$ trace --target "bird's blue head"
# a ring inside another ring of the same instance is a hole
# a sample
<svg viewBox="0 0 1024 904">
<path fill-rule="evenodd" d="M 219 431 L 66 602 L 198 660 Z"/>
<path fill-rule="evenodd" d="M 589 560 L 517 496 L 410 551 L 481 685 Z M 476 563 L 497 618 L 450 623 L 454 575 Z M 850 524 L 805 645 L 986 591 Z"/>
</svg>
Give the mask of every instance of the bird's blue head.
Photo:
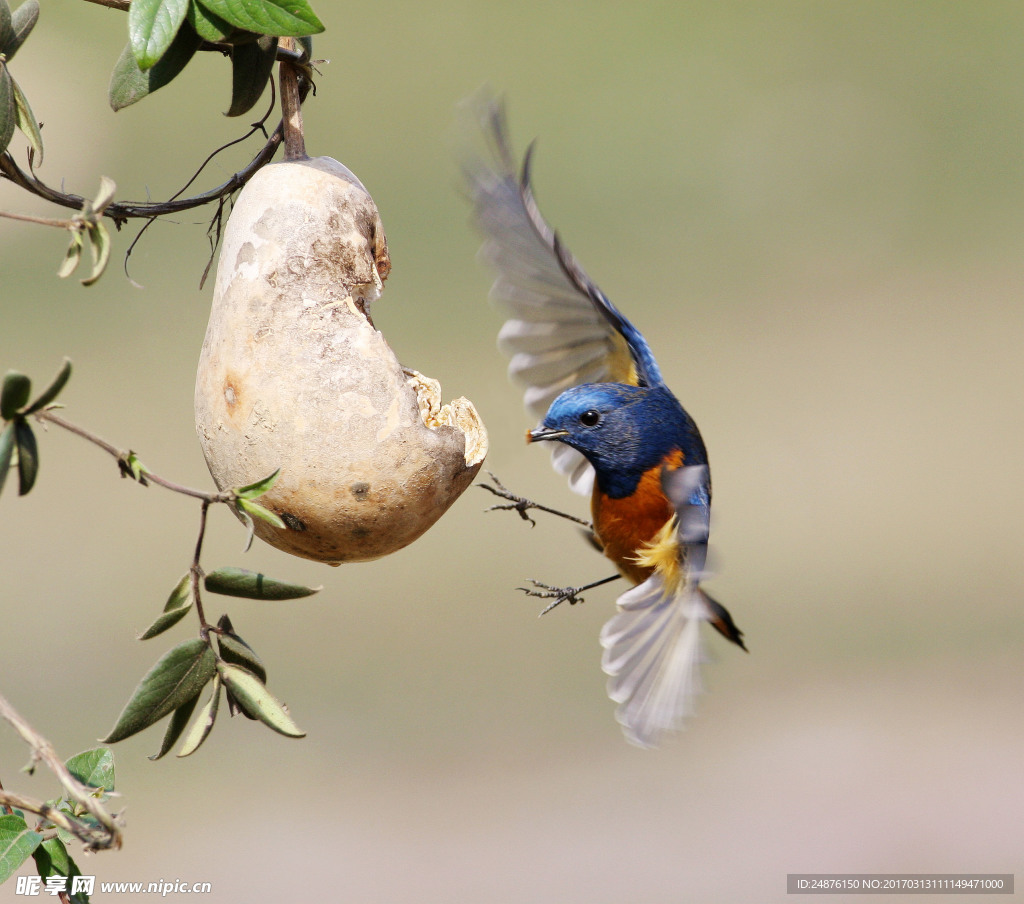
<svg viewBox="0 0 1024 904">
<path fill-rule="evenodd" d="M 630 494 L 642 474 L 661 463 L 670 452 L 680 450 L 686 464 L 707 464 L 705 448 L 694 422 L 664 386 L 641 387 L 617 383 L 582 384 L 567 390 L 556 398 L 550 407 L 541 426 L 526 435 L 530 442 L 546 440 L 562 442 L 582 453 L 595 468 L 598 487 L 604 492 L 616 497 Z"/>
</svg>

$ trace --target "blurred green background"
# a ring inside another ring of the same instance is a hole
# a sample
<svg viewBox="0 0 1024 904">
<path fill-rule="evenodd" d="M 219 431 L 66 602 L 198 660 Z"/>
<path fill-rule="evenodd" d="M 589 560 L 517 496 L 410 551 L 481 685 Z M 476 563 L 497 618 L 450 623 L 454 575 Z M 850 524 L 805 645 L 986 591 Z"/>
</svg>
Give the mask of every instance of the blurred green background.
<svg viewBox="0 0 1024 904">
<path fill-rule="evenodd" d="M 375 318 L 402 360 L 475 401 L 491 432 L 490 466 L 509 486 L 558 507 L 587 508 L 521 437 L 530 424 L 493 343 L 499 325 L 456 181 L 454 105 L 487 81 L 507 96 L 516 147 L 539 135 L 534 171 L 540 206 L 596 280 L 648 336 L 671 385 L 701 426 L 714 464 L 717 576 L 709 586 L 747 634 L 749 657 L 714 639 L 709 688 L 686 732 L 660 752 L 626 745 L 604 692 L 597 633 L 613 610 L 614 586 L 538 620 L 539 605 L 514 589 L 527 578 L 577 584 L 609 571 L 566 524 L 482 512 L 492 499 L 473 489 L 421 541 L 382 562 L 331 569 L 258 545 L 243 555 L 244 533 L 226 512 L 213 513 L 205 565 L 237 564 L 325 588 L 317 597 L 283 604 L 226 601 L 237 628 L 268 662 L 271 686 L 309 736 L 289 741 L 242 720 L 223 721 L 196 757 L 151 763 L 162 728 L 116 746 L 128 837 L 123 852 L 79 859 L 83 871 L 111 880 L 212 882 L 214 903 L 317 899 L 368 902 L 783 902 L 787 872 L 1024 872 L 1020 825 L 1024 687 L 1021 546 L 1024 536 L 1024 305 L 1024 7 L 1014 2 L 751 2 L 346 4 L 320 0 L 322 77 L 305 111 L 308 149 L 343 160 L 375 194 L 395 265 Z M 136 643 L 189 561 L 199 513 L 192 501 L 120 480 L 110 459 L 70 435 L 41 436 L 41 483 L 26 499 L 8 490 L 0 504 L 1 689 L 66 756 L 93 745 L 159 652 L 192 631 Z M 63 397 L 69 418 L 134 451 L 158 474 L 209 487 L 192 420 L 193 379 L 213 287 L 196 288 L 208 254 L 204 211 L 156 223 L 131 256 L 132 286 L 118 271 L 136 223 L 116 237 L 112 268 L 93 289 L 54 277 L 66 242 L 58 231 L 0 220 L 0 363 L 45 382 L 68 354 L 77 370 Z M 229 64 L 208 54 L 164 91 L 114 116 L 106 105 L 107 77 L 127 37 L 124 14 L 71 0 L 43 0 L 41 24 L 11 67 L 45 126 L 44 180 L 90 196 L 104 173 L 118 182 L 118 198 L 168 198 L 209 151 L 245 129 L 228 119 Z M 0 726 L 0 781 L 27 794 L 50 795 L 53 782 L 17 774 L 28 754 L 10 730 Z M 199 181 L 212 187 L 245 162 L 257 145 L 218 158 Z M 61 215 L 1 182 L 0 209 Z"/>
</svg>

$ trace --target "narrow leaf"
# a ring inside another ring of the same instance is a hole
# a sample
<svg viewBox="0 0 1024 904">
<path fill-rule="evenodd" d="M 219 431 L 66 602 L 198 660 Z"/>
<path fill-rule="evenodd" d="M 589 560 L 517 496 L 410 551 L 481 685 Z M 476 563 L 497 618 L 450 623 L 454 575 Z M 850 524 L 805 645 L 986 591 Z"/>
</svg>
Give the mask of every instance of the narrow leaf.
<svg viewBox="0 0 1024 904">
<path fill-rule="evenodd" d="M 193 601 L 191 573 L 186 573 L 179 582 L 169 596 L 162 613 L 157 619 L 138 639 L 145 640 L 154 637 L 170 628 L 184 617 L 192 607 Z"/>
<path fill-rule="evenodd" d="M 211 12 L 197 0 L 192 0 L 188 7 L 185 18 L 203 40 L 215 43 L 223 41 L 236 30 L 233 25 Z"/>
<path fill-rule="evenodd" d="M 113 752 L 107 747 L 97 747 L 79 753 L 67 760 L 65 764 L 71 774 L 80 782 L 88 787 L 107 792 L 112 792 L 115 787 L 115 769 Z"/>
<path fill-rule="evenodd" d="M 177 755 L 179 757 L 186 757 L 194 753 L 199 748 L 209 735 L 213 727 L 218 713 L 221 685 L 221 678 L 217 674 L 212 683 L 212 692 L 210 698 L 200 711 L 193 724 L 186 734 L 182 746 Z"/>
<path fill-rule="evenodd" d="M 322 32 L 325 28 L 305 0 L 203 0 L 203 5 L 216 15 L 240 28 L 261 34 L 281 36 L 301 36 Z"/>
<path fill-rule="evenodd" d="M 314 594 L 323 588 L 313 588 L 281 582 L 268 578 L 263 574 L 240 568 L 226 567 L 207 574 L 204 580 L 204 587 L 211 592 L 232 596 L 266 600 L 281 600 L 299 598 Z"/>
<path fill-rule="evenodd" d="M 10 469 L 15 445 L 15 423 L 10 423 L 0 430 L 0 493 L 2 493 L 3 487 Z"/>
<path fill-rule="evenodd" d="M 41 132 L 37 121 L 32 111 L 27 98 L 17 82 L 12 77 L 11 81 L 14 94 L 17 127 L 23 132 L 28 139 L 32 150 L 32 162 L 34 166 L 42 165 L 43 159 L 43 145 Z"/>
<path fill-rule="evenodd" d="M 27 404 L 31 389 L 31 380 L 25 375 L 12 370 L 5 375 L 0 393 L 0 419 L 11 420 L 19 410 Z"/>
<path fill-rule="evenodd" d="M 234 495 L 239 498 L 250 499 L 256 498 L 271 489 L 276 481 L 280 473 L 280 469 L 276 469 L 273 473 L 266 477 L 253 483 L 233 490 Z"/>
<path fill-rule="evenodd" d="M 19 495 L 23 496 L 30 492 L 35 482 L 38 471 L 38 451 L 35 436 L 30 426 L 20 418 L 14 422 L 16 440 L 18 451 Z"/>
<path fill-rule="evenodd" d="M 104 742 L 111 743 L 124 739 L 150 726 L 197 695 L 215 673 L 216 657 L 209 645 L 199 637 L 178 645 L 163 656 L 141 681 Z"/>
<path fill-rule="evenodd" d="M 0 820 L 0 885 L 8 880 L 22 864 L 27 860 L 42 841 L 42 835 L 29 829 L 23 818 L 13 815 L 1 815 Z"/>
<path fill-rule="evenodd" d="M 225 115 L 231 117 L 243 115 L 253 108 L 263 94 L 275 63 L 278 37 L 264 35 L 255 43 L 238 44 L 232 47 L 231 55 L 232 63 L 232 96 L 231 105 Z"/>
<path fill-rule="evenodd" d="M 109 103 L 115 112 L 135 103 L 151 93 L 167 85 L 184 69 L 200 45 L 201 40 L 194 30 L 186 23 L 179 28 L 177 36 L 158 62 L 150 69 L 144 72 L 138 66 L 130 44 L 125 47 L 115 66 L 108 91 Z"/>
<path fill-rule="evenodd" d="M 133 0 L 128 11 L 128 26 L 130 42 L 135 59 L 140 69 L 144 71 L 149 69 L 158 62 L 171 45 L 184 19 L 188 6 L 188 0 Z"/>
<path fill-rule="evenodd" d="M 246 513 L 252 516 L 257 517 L 281 529 L 285 529 L 286 525 L 283 521 L 277 514 L 257 503 L 246 499 L 238 499 L 236 505 Z"/>
<path fill-rule="evenodd" d="M 2 48 L 8 60 L 12 59 L 17 51 L 27 38 L 34 27 L 39 17 L 39 5 L 37 0 L 28 0 L 13 12 L 11 20 L 13 36 Z"/>
<path fill-rule="evenodd" d="M 172 627 L 184 618 L 192 607 L 192 599 L 189 597 L 186 603 L 175 609 L 166 611 L 159 616 L 146 631 L 141 634 L 138 639 L 145 640 L 155 637 Z"/>
<path fill-rule="evenodd" d="M 6 53 L 8 45 L 14 38 L 14 32 L 12 22 L 12 14 L 9 6 L 6 0 L 0 0 L 0 52 Z"/>
<path fill-rule="evenodd" d="M 157 753 L 149 756 L 148 759 L 154 761 L 163 757 L 178 740 L 187 726 L 199 699 L 199 693 L 197 695 L 175 710 L 169 722 L 162 741 L 161 746 Z"/>
<path fill-rule="evenodd" d="M 59 278 L 65 278 L 71 275 L 78 266 L 80 262 L 84 244 L 84 232 L 79 228 L 73 228 L 71 231 L 71 239 L 64 259 L 58 271 Z"/>
<path fill-rule="evenodd" d="M 69 380 L 72 370 L 72 363 L 69 358 L 65 358 L 57 374 L 51 383 L 24 412 L 27 417 L 51 404 L 57 397 Z"/>
<path fill-rule="evenodd" d="M 88 232 L 92 248 L 93 268 L 89 277 L 81 280 L 82 286 L 91 286 L 101 277 L 109 260 L 111 248 L 109 234 L 105 226 L 101 221 L 89 225 Z"/>
<path fill-rule="evenodd" d="M 226 686 L 245 713 L 258 719 L 274 730 L 289 737 L 304 737 L 305 733 L 299 729 L 279 701 L 274 698 L 259 679 L 253 673 L 242 667 L 219 661 L 217 668 Z"/>
<path fill-rule="evenodd" d="M 12 139 L 17 122 L 17 114 L 14 95 L 13 81 L 4 62 L 0 60 L 0 154 L 6 149 Z"/>
<path fill-rule="evenodd" d="M 92 202 L 92 209 L 97 214 L 101 214 L 112 201 L 116 192 L 116 183 L 111 179 L 105 175 L 101 175 L 99 192 Z"/>
<path fill-rule="evenodd" d="M 241 666 L 252 672 L 261 682 L 265 683 L 267 679 L 266 671 L 261 659 L 249 645 L 239 636 L 233 633 L 219 634 L 219 646 L 221 659 L 229 663 Z"/>
</svg>

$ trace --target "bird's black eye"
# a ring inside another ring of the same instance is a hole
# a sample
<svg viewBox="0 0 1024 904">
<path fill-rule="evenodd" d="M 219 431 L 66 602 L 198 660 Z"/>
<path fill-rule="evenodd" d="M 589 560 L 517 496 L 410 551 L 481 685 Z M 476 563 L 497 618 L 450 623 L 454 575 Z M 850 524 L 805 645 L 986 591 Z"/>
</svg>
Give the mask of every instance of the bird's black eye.
<svg viewBox="0 0 1024 904">
<path fill-rule="evenodd" d="M 580 415 L 580 420 L 581 424 L 587 427 L 592 427 L 597 425 L 601 419 L 601 415 L 599 411 L 591 409 Z"/>
</svg>

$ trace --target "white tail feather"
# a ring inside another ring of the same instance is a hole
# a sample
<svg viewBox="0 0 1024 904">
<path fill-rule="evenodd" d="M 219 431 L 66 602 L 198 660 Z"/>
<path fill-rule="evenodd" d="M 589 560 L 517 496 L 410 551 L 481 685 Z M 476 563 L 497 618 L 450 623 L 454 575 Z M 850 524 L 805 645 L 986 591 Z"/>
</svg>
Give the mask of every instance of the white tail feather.
<svg viewBox="0 0 1024 904">
<path fill-rule="evenodd" d="M 693 582 L 683 582 L 678 588 L 668 589 L 661 574 L 655 573 L 646 581 L 621 596 L 617 603 L 620 611 L 604 627 L 601 633 L 604 671 L 609 674 L 608 691 L 610 698 L 619 704 L 616 715 L 628 740 L 642 747 L 656 747 L 667 733 L 678 730 L 686 717 L 692 715 L 696 696 L 703 691 L 699 667 L 705 658 L 700 635 L 700 622 L 708 620 L 711 614 L 701 592 Z"/>
</svg>

